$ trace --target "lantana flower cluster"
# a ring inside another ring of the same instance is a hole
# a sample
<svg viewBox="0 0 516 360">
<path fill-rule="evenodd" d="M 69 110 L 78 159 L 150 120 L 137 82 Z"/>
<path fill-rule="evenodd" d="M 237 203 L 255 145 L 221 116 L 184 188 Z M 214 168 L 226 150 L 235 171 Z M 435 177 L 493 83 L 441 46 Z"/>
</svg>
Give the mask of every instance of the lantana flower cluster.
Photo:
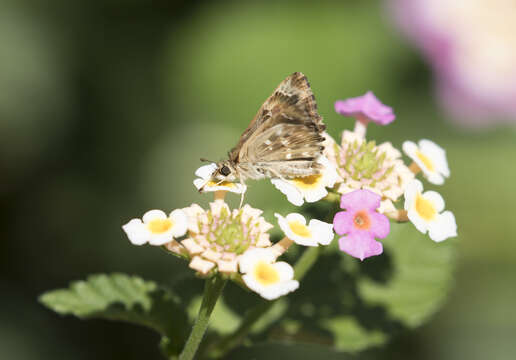
<svg viewBox="0 0 516 360">
<path fill-rule="evenodd" d="M 294 278 L 294 270 L 288 263 L 275 260 L 280 256 L 294 243 L 306 246 L 328 245 L 334 237 L 332 224 L 313 219 L 306 226 L 306 219 L 300 214 L 289 214 L 285 217 L 277 214 L 279 226 L 287 236 L 276 244 L 271 244 L 269 231 L 274 227 L 263 218 L 262 211 L 246 204 L 241 208 L 232 210 L 222 199 L 217 199 L 209 204 L 209 209 L 204 209 L 196 204 L 172 211 L 168 217 L 162 210 L 151 210 L 145 213 L 141 219 L 133 219 L 122 227 L 133 245 L 149 244 L 163 247 L 174 254 L 189 261 L 189 267 L 196 271 L 199 276 L 208 277 L 218 274 L 237 281 L 269 301 L 297 289 L 299 284 Z"/>
<path fill-rule="evenodd" d="M 299 287 L 293 266 L 277 259 L 294 244 L 307 247 L 328 246 L 336 235 L 340 236 L 338 244 L 341 251 L 361 260 L 382 254 L 383 246 L 379 240 L 386 239 L 390 231 L 390 221 L 411 221 L 416 229 L 438 242 L 458 234 L 453 212 L 444 211 L 445 205 L 442 196 L 434 191 L 424 191 L 423 183 L 415 178 L 420 174 L 433 185 L 442 185 L 450 175 L 445 151 L 432 141 L 423 139 L 418 142 L 406 141 L 401 148 L 412 162 L 406 166 L 400 152 L 389 142 L 379 144 L 366 138 L 368 124 L 386 125 L 395 120 L 394 109 L 381 103 L 371 91 L 365 95 L 336 102 L 335 109 L 338 114 L 355 118 L 354 131 L 343 130 L 339 144 L 329 134 L 325 134 L 324 153 L 318 160 L 322 168 L 319 174 L 291 179 L 271 179 L 272 184 L 286 196 L 287 200 L 296 206 L 323 200 L 338 201 L 342 210 L 330 215 L 334 222 L 329 223 L 316 219 L 306 219 L 301 213 L 275 214 L 278 226 L 286 237 L 273 244 L 270 238 L 270 231 L 274 226 L 263 218 L 263 211 L 247 205 L 232 210 L 223 199 L 228 191 L 244 195 L 247 189 L 244 184 L 228 182 L 211 182 L 212 175 L 217 168 L 215 164 L 202 165 L 195 173 L 194 187 L 203 192 L 214 192 L 214 199 L 207 210 L 196 204 L 172 211 L 169 215 L 160 210 L 150 210 L 140 219 L 133 219 L 122 227 L 134 245 L 148 244 L 163 247 L 172 253 L 187 260 L 190 266 L 200 277 L 223 276 L 233 280 L 266 299 L 271 300 L 295 290 Z"/>
<path fill-rule="evenodd" d="M 444 200 L 436 191 L 423 192 L 423 184 L 414 178 L 420 171 L 431 184 L 441 185 L 450 174 L 445 152 L 441 147 L 429 140 L 423 139 L 417 144 L 411 141 L 404 142 L 403 151 L 413 162 L 407 167 L 401 158 L 401 153 L 388 142 L 378 145 L 373 141 L 366 141 L 367 124 L 372 122 L 378 125 L 386 125 L 394 121 L 395 117 L 391 108 L 382 103 L 369 91 L 363 96 L 335 102 L 335 111 L 341 115 L 354 117 L 356 121 L 354 132 L 344 130 L 340 146 L 328 139 L 329 144 L 333 145 L 326 148 L 328 158 L 334 162 L 343 181 L 334 189 L 342 195 L 340 205 L 345 211 L 337 213 L 334 218 L 334 228 L 337 234 L 345 236 L 338 241 L 341 250 L 362 260 L 367 257 L 381 254 L 384 248 L 375 238 L 383 239 L 389 234 L 389 224 L 387 216 L 398 221 L 410 220 L 418 230 L 429 235 L 432 240 L 438 242 L 457 235 L 454 215 L 449 211 L 442 212 L 444 208 Z M 403 209 L 396 209 L 395 204 L 403 195 L 404 199 Z"/>
</svg>

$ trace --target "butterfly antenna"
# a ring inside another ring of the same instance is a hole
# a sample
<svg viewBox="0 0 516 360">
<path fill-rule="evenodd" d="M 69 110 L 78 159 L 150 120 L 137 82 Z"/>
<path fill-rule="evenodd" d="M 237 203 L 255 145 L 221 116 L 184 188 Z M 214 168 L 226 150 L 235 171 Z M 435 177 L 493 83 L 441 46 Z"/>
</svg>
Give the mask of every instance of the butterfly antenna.
<svg viewBox="0 0 516 360">
<path fill-rule="evenodd" d="M 200 158 L 200 161 L 203 162 L 208 162 L 215 163 L 215 161 L 209 160 L 205 158 Z"/>
</svg>

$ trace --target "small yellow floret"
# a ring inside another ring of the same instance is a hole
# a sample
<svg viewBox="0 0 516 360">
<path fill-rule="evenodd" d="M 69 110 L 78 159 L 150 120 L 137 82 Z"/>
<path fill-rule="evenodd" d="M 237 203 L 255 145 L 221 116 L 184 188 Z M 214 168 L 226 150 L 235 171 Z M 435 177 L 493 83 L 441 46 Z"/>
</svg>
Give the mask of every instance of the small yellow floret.
<svg viewBox="0 0 516 360">
<path fill-rule="evenodd" d="M 306 225 L 305 225 L 298 221 L 293 221 L 289 222 L 289 224 L 290 229 L 297 235 L 298 235 L 302 237 L 311 237 L 311 232 Z"/>
<path fill-rule="evenodd" d="M 418 195 L 415 202 L 415 206 L 416 210 L 420 217 L 427 221 L 431 220 L 436 216 L 437 212 L 434 206 L 431 201 L 425 199 L 420 195 Z"/>
<path fill-rule="evenodd" d="M 322 175 L 321 174 L 317 174 L 315 175 L 311 175 L 303 177 L 296 178 L 292 180 L 296 187 L 303 189 L 310 189 L 317 188 L 319 185 L 322 179 Z"/>
<path fill-rule="evenodd" d="M 434 171 L 435 168 L 433 162 L 425 155 L 419 151 L 417 151 L 416 154 L 417 157 L 422 161 L 426 168 L 430 171 Z"/>
<path fill-rule="evenodd" d="M 168 219 L 155 219 L 150 221 L 147 225 L 148 230 L 153 233 L 155 234 L 159 234 L 164 233 L 170 229 L 173 225 L 173 224 L 172 220 Z"/>
<path fill-rule="evenodd" d="M 277 283 L 280 279 L 278 272 L 272 265 L 267 263 L 263 261 L 259 261 L 255 266 L 254 271 L 254 276 L 257 281 L 262 285 L 271 285 Z"/>
</svg>

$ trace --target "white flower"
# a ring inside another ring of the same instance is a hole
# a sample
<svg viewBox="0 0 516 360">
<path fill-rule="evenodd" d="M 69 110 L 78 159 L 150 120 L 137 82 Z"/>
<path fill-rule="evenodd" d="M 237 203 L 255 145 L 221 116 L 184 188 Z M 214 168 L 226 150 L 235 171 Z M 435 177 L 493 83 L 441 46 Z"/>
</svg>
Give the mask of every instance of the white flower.
<svg viewBox="0 0 516 360">
<path fill-rule="evenodd" d="M 423 174 L 431 184 L 441 185 L 444 183 L 444 178 L 450 176 L 450 171 L 448 167 L 445 150 L 430 140 L 422 139 L 417 146 L 413 141 L 405 141 L 403 144 L 403 150 L 418 166 L 422 170 Z"/>
<path fill-rule="evenodd" d="M 413 180 L 407 187 L 405 191 L 405 202 L 404 207 L 407 211 L 407 215 L 410 220 L 420 232 L 425 233 L 428 231 L 431 239 L 437 242 L 439 242 L 451 237 L 457 236 L 457 227 L 454 215 L 449 211 L 443 211 L 445 206 L 443 198 L 437 192 L 431 191 L 423 192 L 423 186 L 421 182 L 417 180 Z"/>
<path fill-rule="evenodd" d="M 299 287 L 299 281 L 293 280 L 294 274 L 294 270 L 287 262 L 275 262 L 276 257 L 273 251 L 269 248 L 263 249 L 257 248 L 253 248 L 246 251 L 239 259 L 239 263 L 240 271 L 244 274 L 242 278 L 248 288 L 254 291 L 267 300 L 272 300 L 284 295 L 295 290 Z"/>
<path fill-rule="evenodd" d="M 230 182 L 226 181 L 218 182 L 212 180 L 212 175 L 217 169 L 217 165 L 214 163 L 210 163 L 210 164 L 202 166 L 196 170 L 195 174 L 198 178 L 194 179 L 193 183 L 196 188 L 205 192 L 210 192 L 222 190 L 240 194 L 246 191 L 247 187 L 243 184 Z"/>
<path fill-rule="evenodd" d="M 276 213 L 275 215 L 278 219 L 278 224 L 288 238 L 292 240 L 299 245 L 308 246 L 328 245 L 334 239 L 333 225 L 314 219 L 310 220 L 309 225 L 306 225 L 306 220 L 303 215 L 296 213 L 292 213 L 284 217 Z"/>
<path fill-rule="evenodd" d="M 334 165 L 325 157 L 320 157 L 318 161 L 323 167 L 320 174 L 301 177 L 289 180 L 275 179 L 271 179 L 271 183 L 279 190 L 287 196 L 288 201 L 297 206 L 301 206 L 305 201 L 310 203 L 318 201 L 326 196 L 328 193 L 326 189 L 327 187 L 332 188 L 337 181 L 341 180 Z"/>
<path fill-rule="evenodd" d="M 167 243 L 178 237 L 183 236 L 186 232 L 188 223 L 186 214 L 182 210 L 178 209 L 171 212 L 168 217 L 162 210 L 151 210 L 145 213 L 142 219 L 133 219 L 126 224 L 122 226 L 132 244 L 137 245 L 142 245 L 148 242 L 151 245 L 162 245 Z"/>
</svg>

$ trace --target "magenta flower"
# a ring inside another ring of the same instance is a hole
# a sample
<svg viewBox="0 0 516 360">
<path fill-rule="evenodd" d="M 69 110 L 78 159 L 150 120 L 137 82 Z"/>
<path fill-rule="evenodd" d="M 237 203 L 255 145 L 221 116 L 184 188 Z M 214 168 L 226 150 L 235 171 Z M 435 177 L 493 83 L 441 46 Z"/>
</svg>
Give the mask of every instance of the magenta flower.
<svg viewBox="0 0 516 360">
<path fill-rule="evenodd" d="M 368 122 L 372 121 L 379 125 L 387 125 L 396 119 L 392 108 L 380 102 L 376 96 L 370 91 L 369 91 L 362 96 L 341 100 L 335 102 L 335 110 L 336 112 L 345 116 L 352 116 L 359 120 Z"/>
<path fill-rule="evenodd" d="M 380 255 L 383 251 L 383 247 L 381 243 L 375 240 L 375 238 L 383 239 L 390 233 L 390 224 L 386 216 L 377 212 L 376 209 L 380 207 L 381 196 L 369 190 L 361 189 L 345 194 L 341 198 L 341 207 L 347 211 L 338 212 L 333 219 L 334 229 L 337 234 L 346 236 L 339 239 L 339 246 L 342 251 L 361 260 L 371 256 Z"/>
</svg>

